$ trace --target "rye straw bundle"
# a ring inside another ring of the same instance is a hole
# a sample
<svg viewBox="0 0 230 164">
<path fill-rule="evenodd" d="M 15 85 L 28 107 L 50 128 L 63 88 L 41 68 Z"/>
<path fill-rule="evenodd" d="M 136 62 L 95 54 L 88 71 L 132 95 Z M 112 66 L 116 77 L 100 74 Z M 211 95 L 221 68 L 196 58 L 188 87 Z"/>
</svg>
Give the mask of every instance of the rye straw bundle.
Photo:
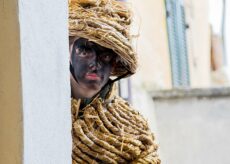
<svg viewBox="0 0 230 164">
<path fill-rule="evenodd" d="M 160 160 L 156 152 L 158 147 L 154 142 L 154 138 L 147 125 L 147 123 L 140 114 L 131 108 L 125 101 L 118 97 L 116 97 L 109 101 L 108 100 L 104 101 L 99 98 L 95 99 L 90 105 L 86 106 L 83 110 L 83 114 L 80 118 L 77 113 L 73 113 L 72 117 L 73 121 L 73 127 L 72 131 L 73 139 L 73 163 L 75 162 L 79 164 L 90 163 L 109 163 L 113 164 L 118 163 L 147 164 L 160 164 Z M 72 111 L 78 111 L 79 106 L 79 102 L 73 98 L 72 103 Z"/>
<path fill-rule="evenodd" d="M 113 50 L 119 56 L 117 62 L 116 67 L 111 75 L 117 76 L 122 75 L 128 72 L 131 74 L 135 73 L 137 65 L 136 55 L 132 47 L 131 42 L 131 38 L 129 32 L 130 27 L 131 23 L 131 16 L 130 11 L 126 5 L 125 7 L 125 3 L 112 0 L 69 0 L 69 36 L 75 37 L 76 36 L 85 38 L 98 44 L 102 46 Z"/>
</svg>

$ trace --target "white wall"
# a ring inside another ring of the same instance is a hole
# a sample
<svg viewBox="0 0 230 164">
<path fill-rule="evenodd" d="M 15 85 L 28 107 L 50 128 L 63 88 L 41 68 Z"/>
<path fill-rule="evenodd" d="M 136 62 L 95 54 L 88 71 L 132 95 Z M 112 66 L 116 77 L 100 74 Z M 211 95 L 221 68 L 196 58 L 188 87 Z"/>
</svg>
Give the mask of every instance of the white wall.
<svg viewBox="0 0 230 164">
<path fill-rule="evenodd" d="M 223 5 L 223 1 L 209 0 L 209 21 L 212 27 L 213 33 L 221 36 L 221 32 L 222 20 L 222 15 Z"/>
<path fill-rule="evenodd" d="M 230 164 L 230 158 L 229 154 L 230 150 L 230 141 L 229 137 L 230 133 L 230 89 L 225 88 L 220 92 L 220 95 L 216 94 L 213 97 L 212 92 L 217 93 L 215 89 L 214 91 L 208 90 L 209 91 L 202 90 L 195 96 L 185 96 L 184 93 L 174 94 L 170 99 L 170 93 L 164 94 L 165 98 L 155 99 L 155 111 L 158 131 L 162 163 L 171 164 Z M 202 96 L 205 92 L 208 94 Z"/>
<path fill-rule="evenodd" d="M 68 12 L 68 1 L 58 0 L 41 0 L 37 1 L 25 0 L 18 0 L 19 10 L 20 37 L 21 51 L 21 67 L 22 87 L 23 109 L 23 134 L 24 150 L 23 154 L 24 164 L 70 164 L 71 162 L 72 143 L 71 136 L 71 124 L 70 101 L 70 94 L 69 73 L 68 68 L 69 64 L 68 59 Z"/>
<path fill-rule="evenodd" d="M 225 51 L 226 55 L 226 59 L 227 57 L 226 61 L 227 59 L 226 64 L 227 64 L 226 71 L 228 75 L 229 80 L 230 78 L 230 1 L 228 0 L 226 0 L 226 11 L 225 26 L 225 43 L 226 49 L 225 47 L 226 53 Z"/>
<path fill-rule="evenodd" d="M 189 26 L 189 27 L 186 31 L 187 40 L 188 56 L 189 67 L 190 81 L 190 86 L 193 88 L 201 88 L 206 87 L 206 88 L 211 86 L 211 79 L 210 52 L 211 48 L 210 35 L 209 12 L 209 0 L 184 0 L 185 10 L 186 22 Z"/>
</svg>

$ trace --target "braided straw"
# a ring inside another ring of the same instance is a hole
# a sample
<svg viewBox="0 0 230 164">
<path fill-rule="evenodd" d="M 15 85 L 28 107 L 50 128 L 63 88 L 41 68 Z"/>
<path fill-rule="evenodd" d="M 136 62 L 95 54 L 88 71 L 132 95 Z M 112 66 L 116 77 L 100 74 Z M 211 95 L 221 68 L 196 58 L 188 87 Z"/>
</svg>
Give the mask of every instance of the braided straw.
<svg viewBox="0 0 230 164">
<path fill-rule="evenodd" d="M 102 46 L 113 50 L 118 56 L 117 62 L 115 68 L 112 73 L 112 75 L 117 76 L 122 75 L 128 72 L 131 74 L 135 73 L 137 65 L 136 55 L 131 44 L 131 38 L 129 32 L 130 27 L 131 23 L 131 16 L 130 11 L 124 2 L 120 2 L 115 0 L 69 0 L 69 37 L 82 37 L 94 42 Z"/>
<path fill-rule="evenodd" d="M 146 120 L 137 112 L 132 109 L 125 101 L 118 97 L 114 97 L 109 102 L 108 99 L 104 101 L 99 98 L 95 99 L 94 101 L 83 109 L 83 115 L 79 116 L 75 113 L 76 112 L 72 113 L 73 125 L 72 129 L 73 141 L 73 163 L 83 164 L 86 163 L 116 163 L 149 164 L 160 164 L 161 162 L 156 152 L 157 152 L 158 146 L 154 143 L 154 139 L 153 135 L 148 128 Z M 72 111 L 78 111 L 79 106 L 79 102 L 72 98 Z"/>
</svg>

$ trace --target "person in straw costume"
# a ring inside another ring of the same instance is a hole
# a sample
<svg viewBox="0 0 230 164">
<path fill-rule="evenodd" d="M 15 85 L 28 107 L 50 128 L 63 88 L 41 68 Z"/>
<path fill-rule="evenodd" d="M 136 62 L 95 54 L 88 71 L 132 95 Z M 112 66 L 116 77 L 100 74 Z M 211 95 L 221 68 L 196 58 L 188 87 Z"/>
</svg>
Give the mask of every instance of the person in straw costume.
<svg viewBox="0 0 230 164">
<path fill-rule="evenodd" d="M 112 0 L 71 0 L 69 3 L 69 28 L 71 85 L 72 104 L 71 108 L 72 112 L 72 136 L 73 140 L 72 159 L 73 164 L 90 163 L 88 164 L 105 163 L 111 164 L 120 163 L 145 164 L 149 163 L 154 164 L 160 164 L 161 162 L 157 153 L 157 146 L 154 142 L 154 137 L 150 130 L 146 120 L 125 101 L 114 93 L 114 82 L 118 80 L 129 76 L 135 73 L 137 66 L 137 62 L 136 55 L 131 44 L 131 36 L 129 32 L 131 21 L 131 13 L 125 3 Z"/>
</svg>

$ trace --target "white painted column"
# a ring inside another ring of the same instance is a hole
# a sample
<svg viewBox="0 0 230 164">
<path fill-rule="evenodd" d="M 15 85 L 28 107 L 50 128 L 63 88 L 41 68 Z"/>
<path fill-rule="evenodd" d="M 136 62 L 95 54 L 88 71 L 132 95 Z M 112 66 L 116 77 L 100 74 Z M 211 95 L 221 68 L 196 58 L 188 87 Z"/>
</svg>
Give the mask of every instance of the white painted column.
<svg viewBox="0 0 230 164">
<path fill-rule="evenodd" d="M 71 124 L 70 101 L 70 93 L 68 52 L 68 1 L 58 0 L 32 0 L 19 0 L 19 14 L 20 30 L 21 52 L 22 85 L 23 91 L 23 107 L 24 149 L 24 164 L 71 164 Z"/>
<path fill-rule="evenodd" d="M 58 0 L 10 0 L 8 1 L 0 0 L 0 17 L 2 21 L 0 27 L 0 46 L 0 68 L 5 70 L 0 70 L 0 84 L 2 89 L 0 89 L 0 129 L 0 163 L 15 164 L 71 164 L 71 158 L 72 147 L 71 130 L 70 90 L 69 74 L 68 49 L 68 1 Z M 6 147 L 9 143 L 10 148 Z"/>
</svg>

